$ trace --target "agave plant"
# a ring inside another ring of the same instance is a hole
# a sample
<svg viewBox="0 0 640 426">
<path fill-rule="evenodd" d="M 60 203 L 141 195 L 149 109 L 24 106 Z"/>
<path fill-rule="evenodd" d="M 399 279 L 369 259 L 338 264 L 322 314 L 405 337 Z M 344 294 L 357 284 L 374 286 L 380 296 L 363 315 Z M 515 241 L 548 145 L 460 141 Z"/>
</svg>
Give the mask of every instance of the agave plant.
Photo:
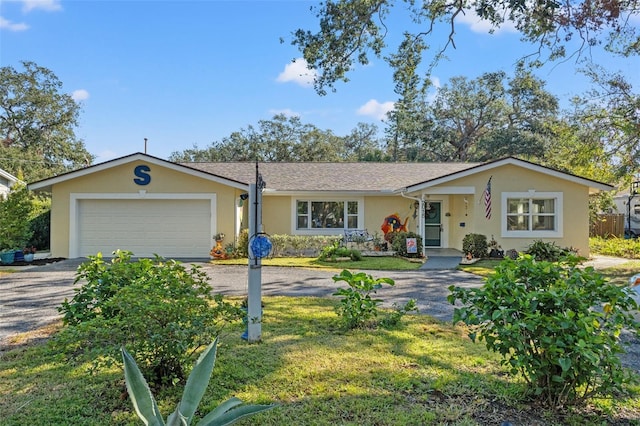
<svg viewBox="0 0 640 426">
<path fill-rule="evenodd" d="M 205 392 L 214 367 L 217 349 L 217 337 L 201 354 L 187 380 L 180 403 L 176 409 L 168 418 L 166 424 L 168 426 L 187 426 L 191 424 L 195 412 Z M 123 358 L 126 387 L 138 415 L 147 426 L 165 426 L 165 422 L 159 410 L 156 402 L 145 379 L 139 369 L 134 359 L 125 349 L 121 348 Z M 198 426 L 214 426 L 229 425 L 244 417 L 274 408 L 277 405 L 244 405 L 240 399 L 234 397 L 222 403 L 198 422 Z"/>
</svg>

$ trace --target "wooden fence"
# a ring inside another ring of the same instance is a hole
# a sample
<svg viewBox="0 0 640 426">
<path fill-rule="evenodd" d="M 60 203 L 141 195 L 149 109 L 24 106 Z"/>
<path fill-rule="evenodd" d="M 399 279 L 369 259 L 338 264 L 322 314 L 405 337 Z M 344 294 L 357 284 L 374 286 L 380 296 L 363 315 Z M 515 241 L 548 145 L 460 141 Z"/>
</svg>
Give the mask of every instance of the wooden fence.
<svg viewBox="0 0 640 426">
<path fill-rule="evenodd" d="M 614 236 L 622 238 L 624 237 L 625 221 L 625 214 L 599 214 L 596 220 L 590 224 L 590 237 L 609 237 Z"/>
</svg>

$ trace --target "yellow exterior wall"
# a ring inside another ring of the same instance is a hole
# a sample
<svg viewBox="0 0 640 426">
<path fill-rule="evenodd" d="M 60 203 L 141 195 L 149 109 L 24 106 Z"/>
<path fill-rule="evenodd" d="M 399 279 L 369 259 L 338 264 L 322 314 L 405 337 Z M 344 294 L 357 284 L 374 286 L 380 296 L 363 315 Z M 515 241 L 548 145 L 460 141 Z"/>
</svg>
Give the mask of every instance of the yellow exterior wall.
<svg viewBox="0 0 640 426">
<path fill-rule="evenodd" d="M 286 235 L 291 234 L 292 224 L 292 209 L 291 204 L 294 202 L 290 196 L 263 196 L 263 218 L 264 232 L 265 232 L 271 235 Z"/>
<path fill-rule="evenodd" d="M 216 193 L 217 219 L 217 229 L 213 230 L 214 233 L 221 232 L 229 236 L 234 235 L 236 215 L 235 210 L 236 200 L 240 192 L 231 187 L 157 165 L 142 161 L 137 161 L 100 171 L 56 184 L 52 188 L 51 231 L 51 252 L 54 257 L 69 257 L 70 209 L 71 193 L 131 193 L 136 194 L 143 189 L 147 194 L 160 193 Z M 139 165 L 148 165 L 150 169 L 151 182 L 147 185 L 142 186 L 134 183 L 134 168 Z"/>
<path fill-rule="evenodd" d="M 450 224 L 449 231 L 449 247 L 462 249 L 462 240 L 467 233 L 476 233 L 486 235 L 488 240 L 493 236 L 504 250 L 513 249 L 523 252 L 531 243 L 533 238 L 524 238 L 502 237 L 501 232 L 502 208 L 500 195 L 504 192 L 526 192 L 530 190 L 537 192 L 563 192 L 563 236 L 559 238 L 538 238 L 544 241 L 553 242 L 562 247 L 573 247 L 579 250 L 580 255 L 589 256 L 588 234 L 588 187 L 546 174 L 511 165 L 506 165 L 495 169 L 452 181 L 437 188 L 472 186 L 476 188 L 474 195 L 450 195 L 451 217 L 447 218 Z M 492 197 L 492 220 L 486 220 L 483 198 L 483 192 L 491 175 Z M 465 196 L 469 204 L 465 212 L 464 200 Z M 460 222 L 465 222 L 466 227 L 460 227 Z M 431 197 L 441 197 L 432 194 Z"/>
<path fill-rule="evenodd" d="M 406 219 L 407 232 L 417 232 L 417 223 L 413 216 L 413 209 L 414 200 L 395 195 L 393 196 L 374 196 L 366 197 L 364 202 L 365 208 L 364 227 L 372 235 L 378 234 L 382 238 L 383 234 L 381 228 L 382 223 L 386 217 L 393 214 L 397 214 L 404 225 Z"/>
</svg>

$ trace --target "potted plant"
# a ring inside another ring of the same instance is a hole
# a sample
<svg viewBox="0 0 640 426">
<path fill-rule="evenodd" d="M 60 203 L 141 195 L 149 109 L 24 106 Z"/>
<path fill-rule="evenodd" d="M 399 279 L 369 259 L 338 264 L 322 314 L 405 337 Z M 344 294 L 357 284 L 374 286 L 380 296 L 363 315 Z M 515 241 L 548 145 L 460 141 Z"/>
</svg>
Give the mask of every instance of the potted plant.
<svg viewBox="0 0 640 426">
<path fill-rule="evenodd" d="M 225 237 L 225 233 L 216 233 L 213 238 L 216 242 L 216 244 L 212 249 L 210 252 L 210 256 L 215 259 L 224 259 L 227 257 L 224 249 L 223 248 L 222 243 Z"/>
<path fill-rule="evenodd" d="M 28 262 L 32 262 L 33 261 L 36 250 L 35 246 L 29 246 L 31 247 L 26 247 L 22 250 L 24 257 L 24 261 Z"/>
<path fill-rule="evenodd" d="M 13 250 L 9 250 L 5 249 L 5 250 L 0 251 L 0 262 L 3 264 L 10 264 L 14 263 L 15 255 L 15 251 Z"/>
<path fill-rule="evenodd" d="M 16 251 L 22 258 L 22 251 L 15 248 L 22 247 L 31 237 L 33 233 L 31 229 L 29 219 L 32 208 L 31 196 L 24 184 L 14 186 L 6 197 L 0 197 L 0 250 L 2 263 L 14 263 Z"/>
</svg>

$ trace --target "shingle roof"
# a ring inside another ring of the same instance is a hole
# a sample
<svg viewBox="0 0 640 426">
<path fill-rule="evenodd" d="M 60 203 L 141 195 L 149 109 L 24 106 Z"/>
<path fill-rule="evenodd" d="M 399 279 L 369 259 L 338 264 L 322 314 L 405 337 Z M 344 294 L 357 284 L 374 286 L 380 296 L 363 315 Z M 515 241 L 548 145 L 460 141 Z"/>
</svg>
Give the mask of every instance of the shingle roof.
<svg viewBox="0 0 640 426">
<path fill-rule="evenodd" d="M 266 190 L 285 191 L 347 191 L 362 192 L 373 191 L 378 192 L 392 191 L 471 168 L 480 163 L 376 163 L 372 162 L 352 163 L 303 162 L 299 163 L 281 162 L 258 163 L 259 171 L 266 183 Z M 244 162 L 229 162 L 227 163 L 180 163 L 186 166 L 212 174 L 248 184 L 255 182 L 256 163 Z"/>
</svg>

